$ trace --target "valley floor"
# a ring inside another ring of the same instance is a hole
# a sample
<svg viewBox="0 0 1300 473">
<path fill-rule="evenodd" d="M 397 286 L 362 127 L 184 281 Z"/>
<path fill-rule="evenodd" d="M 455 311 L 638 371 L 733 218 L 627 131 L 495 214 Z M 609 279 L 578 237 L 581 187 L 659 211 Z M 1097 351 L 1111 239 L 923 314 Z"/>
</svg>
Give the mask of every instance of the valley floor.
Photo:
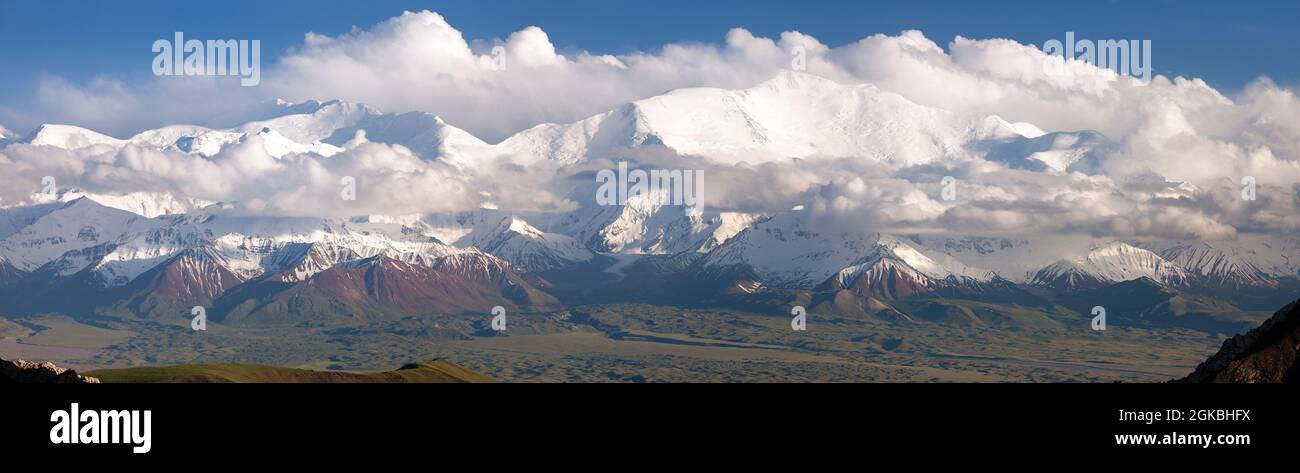
<svg viewBox="0 0 1300 473">
<path fill-rule="evenodd" d="M 490 315 L 411 318 L 387 323 L 352 327 L 233 327 L 211 322 L 204 333 L 183 326 L 134 321 L 79 321 L 57 315 L 18 320 L 0 319 L 0 356 L 54 362 L 80 369 L 207 363 L 251 363 L 326 370 L 371 371 L 392 369 L 415 360 L 446 359 L 499 380 L 522 382 L 738 382 L 1159 382 L 1185 375 L 1221 345 L 1223 337 L 1185 329 L 1112 327 L 1104 332 L 1092 332 L 1085 319 L 1050 328 L 1010 328 L 955 326 L 925 322 L 890 323 L 881 320 L 809 315 L 807 332 L 794 332 L 788 317 L 726 310 L 703 310 L 624 304 L 578 307 L 559 313 L 512 314 L 505 334 L 489 330 Z"/>
</svg>

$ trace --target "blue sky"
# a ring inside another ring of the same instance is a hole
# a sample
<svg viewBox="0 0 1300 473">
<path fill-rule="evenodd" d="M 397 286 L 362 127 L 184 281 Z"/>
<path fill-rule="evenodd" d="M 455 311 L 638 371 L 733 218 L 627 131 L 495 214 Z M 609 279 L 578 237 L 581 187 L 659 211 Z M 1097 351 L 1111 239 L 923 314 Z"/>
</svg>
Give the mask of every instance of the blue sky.
<svg viewBox="0 0 1300 473">
<path fill-rule="evenodd" d="M 730 27 L 743 27 L 763 37 L 794 29 L 810 34 L 835 47 L 874 33 L 895 34 L 904 29 L 917 29 L 944 46 L 956 35 L 977 38 L 1005 37 L 1038 46 L 1071 30 L 1086 38 L 1152 39 L 1157 72 L 1205 78 L 1211 85 L 1230 93 L 1263 74 L 1288 87 L 1300 83 L 1300 62 L 1294 49 L 1300 42 L 1300 30 L 1293 25 L 1300 16 L 1300 2 L 1133 1 L 1088 2 L 1000 1 L 931 1 L 871 2 L 867 1 L 675 0 L 641 1 L 603 0 L 533 1 L 521 0 L 423 1 L 387 0 L 250 1 L 192 2 L 140 0 L 126 2 L 72 1 L 61 3 L 5 0 L 0 15 L 0 53 L 0 105 L 14 105 L 29 93 L 36 78 L 48 74 L 80 82 L 100 74 L 126 80 L 148 75 L 151 42 L 183 30 L 191 37 L 261 38 L 265 65 L 299 42 L 307 31 L 337 36 L 355 25 L 365 28 L 405 10 L 433 9 L 470 38 L 503 37 L 527 25 L 541 25 L 558 47 L 616 54 L 636 50 L 654 50 L 665 43 L 687 41 L 720 43 Z"/>
</svg>

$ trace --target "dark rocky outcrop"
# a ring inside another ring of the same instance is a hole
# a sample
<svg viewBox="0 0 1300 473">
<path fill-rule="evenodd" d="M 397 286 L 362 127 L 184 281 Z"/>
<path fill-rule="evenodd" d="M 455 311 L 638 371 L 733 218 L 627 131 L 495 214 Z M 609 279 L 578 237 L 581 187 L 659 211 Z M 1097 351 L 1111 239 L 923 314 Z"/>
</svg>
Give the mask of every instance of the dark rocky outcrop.
<svg viewBox="0 0 1300 473">
<path fill-rule="evenodd" d="M 76 383 L 100 383 L 98 379 L 92 377 L 80 376 L 75 370 L 59 367 L 50 362 L 40 363 L 33 363 L 22 360 L 11 361 L 0 359 L 0 384 L 11 384 L 15 383 L 24 384 L 51 383 L 65 384 Z"/>
<path fill-rule="evenodd" d="M 1297 363 L 1297 354 L 1300 349 L 1300 300 L 1285 307 L 1258 327 L 1244 334 L 1235 336 L 1225 341 L 1219 352 L 1200 365 L 1191 375 L 1175 382 L 1202 383 L 1300 383 L 1300 367 Z"/>
</svg>

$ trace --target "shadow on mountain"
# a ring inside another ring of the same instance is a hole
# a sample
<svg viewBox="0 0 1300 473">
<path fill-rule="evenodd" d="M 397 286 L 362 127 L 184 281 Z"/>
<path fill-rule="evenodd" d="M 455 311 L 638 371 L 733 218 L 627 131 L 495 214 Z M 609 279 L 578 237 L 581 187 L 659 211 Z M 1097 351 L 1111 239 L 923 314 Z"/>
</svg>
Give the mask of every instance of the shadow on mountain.
<svg viewBox="0 0 1300 473">
<path fill-rule="evenodd" d="M 1148 277 L 1117 283 L 1103 288 L 1062 295 L 1057 302 L 1081 314 L 1090 314 L 1093 307 L 1105 307 L 1108 325 L 1130 326 L 1182 327 L 1213 333 L 1236 334 L 1256 326 L 1264 316 L 1243 310 L 1222 300 L 1207 296 L 1191 294 L 1159 283 Z"/>
</svg>

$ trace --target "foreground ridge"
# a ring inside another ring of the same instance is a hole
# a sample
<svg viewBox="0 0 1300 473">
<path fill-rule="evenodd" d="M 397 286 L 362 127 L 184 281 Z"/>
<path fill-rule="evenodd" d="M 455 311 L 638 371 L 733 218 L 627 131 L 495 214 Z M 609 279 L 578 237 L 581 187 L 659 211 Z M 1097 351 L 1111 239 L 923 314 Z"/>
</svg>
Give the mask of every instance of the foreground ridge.
<svg viewBox="0 0 1300 473">
<path fill-rule="evenodd" d="M 60 367 L 51 362 L 35 363 L 19 359 L 11 361 L 0 358 L 0 384 L 66 384 L 89 383 L 101 383 L 98 378 L 79 375 L 75 370 Z"/>
<path fill-rule="evenodd" d="M 1258 327 L 1244 334 L 1237 335 L 1225 341 L 1219 351 L 1197 367 L 1191 375 L 1175 382 L 1196 383 L 1300 383 L 1300 369 L 1297 364 L 1297 353 L 1300 349 L 1300 300 L 1286 306 Z"/>
</svg>

